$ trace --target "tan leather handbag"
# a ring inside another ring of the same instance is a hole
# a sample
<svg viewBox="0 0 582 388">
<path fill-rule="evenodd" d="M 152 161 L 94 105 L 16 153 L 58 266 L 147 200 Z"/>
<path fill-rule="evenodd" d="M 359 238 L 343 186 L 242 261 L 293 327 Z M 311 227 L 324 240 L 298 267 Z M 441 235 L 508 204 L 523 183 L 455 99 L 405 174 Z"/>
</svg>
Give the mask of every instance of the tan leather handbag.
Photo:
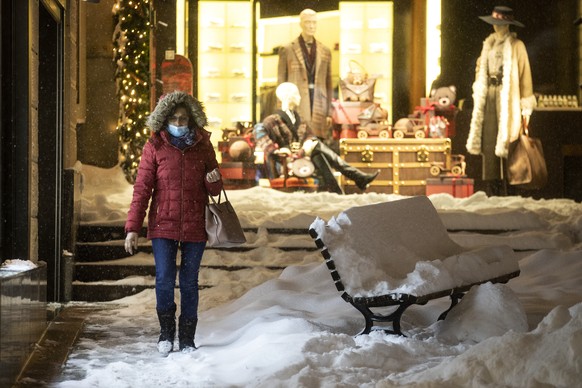
<svg viewBox="0 0 582 388">
<path fill-rule="evenodd" d="M 523 189 L 538 189 L 542 188 L 546 185 L 548 174 L 541 141 L 536 138 L 530 137 L 525 117 L 522 121 L 522 127 L 519 138 L 509 144 L 508 155 L 508 183 Z"/>
<path fill-rule="evenodd" d="M 211 202 L 206 205 L 206 210 L 205 214 L 206 220 L 206 230 L 208 237 L 207 247 L 231 247 L 240 245 L 246 243 L 246 238 L 236 213 L 228 199 L 226 193 L 223 188 L 224 200 L 222 203 L 220 194 L 217 201 L 211 195 Z"/>
</svg>

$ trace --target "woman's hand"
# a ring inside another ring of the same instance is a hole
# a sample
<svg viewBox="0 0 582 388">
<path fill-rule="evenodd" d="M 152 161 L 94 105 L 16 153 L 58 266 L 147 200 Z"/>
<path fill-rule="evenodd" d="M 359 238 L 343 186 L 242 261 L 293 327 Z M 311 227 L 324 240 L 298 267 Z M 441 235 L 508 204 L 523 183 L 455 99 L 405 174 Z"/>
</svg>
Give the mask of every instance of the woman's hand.
<svg viewBox="0 0 582 388">
<path fill-rule="evenodd" d="M 134 248 L 137 253 L 138 243 L 138 233 L 134 232 L 128 232 L 125 241 L 125 249 L 127 253 L 134 254 Z"/>
<path fill-rule="evenodd" d="M 215 169 L 211 171 L 206 174 L 206 179 L 209 183 L 213 183 L 218 181 L 221 177 L 221 175 L 217 167 Z"/>
</svg>

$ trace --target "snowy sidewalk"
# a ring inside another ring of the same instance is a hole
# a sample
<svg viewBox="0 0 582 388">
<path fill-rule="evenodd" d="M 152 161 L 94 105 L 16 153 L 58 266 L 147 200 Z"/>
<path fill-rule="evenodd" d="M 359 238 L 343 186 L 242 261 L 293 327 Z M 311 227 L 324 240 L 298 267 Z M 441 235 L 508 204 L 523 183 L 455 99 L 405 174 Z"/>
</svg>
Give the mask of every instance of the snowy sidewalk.
<svg viewBox="0 0 582 388">
<path fill-rule="evenodd" d="M 48 325 L 47 329 L 40 341 L 37 344 L 20 376 L 18 381 L 13 387 L 46 387 L 58 381 L 65 370 L 65 365 L 70 353 L 79 337 L 81 336 L 84 329 L 84 325 L 88 317 L 98 311 L 103 310 L 103 307 L 92 307 L 85 305 L 77 305 L 63 308 L 58 314 Z"/>
</svg>

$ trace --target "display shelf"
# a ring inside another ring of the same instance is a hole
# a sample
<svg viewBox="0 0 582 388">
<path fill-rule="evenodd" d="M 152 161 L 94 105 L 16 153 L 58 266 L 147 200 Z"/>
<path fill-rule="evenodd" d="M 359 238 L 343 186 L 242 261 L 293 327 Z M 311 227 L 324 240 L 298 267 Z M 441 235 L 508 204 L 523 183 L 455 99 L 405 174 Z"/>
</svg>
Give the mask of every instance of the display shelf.
<svg viewBox="0 0 582 388">
<path fill-rule="evenodd" d="M 253 88 L 252 75 L 253 71 L 252 50 L 252 2 L 246 1 L 223 1 L 199 0 L 198 5 L 199 22 L 198 29 L 198 39 L 199 43 L 198 52 L 198 96 L 205 106 L 209 121 L 209 128 L 212 133 L 212 140 L 214 144 L 221 138 L 222 128 L 234 126 L 235 121 L 250 121 L 252 117 L 252 100 Z"/>
<path fill-rule="evenodd" d="M 339 1 L 340 21 L 340 75 L 345 76 L 350 70 L 349 65 L 350 61 L 354 60 L 364 66 L 368 75 L 376 78 L 375 91 L 375 101 L 388 111 L 388 120 L 392 122 L 392 92 L 393 83 L 392 79 L 393 33 L 393 3 L 388 1 L 360 2 Z"/>
</svg>

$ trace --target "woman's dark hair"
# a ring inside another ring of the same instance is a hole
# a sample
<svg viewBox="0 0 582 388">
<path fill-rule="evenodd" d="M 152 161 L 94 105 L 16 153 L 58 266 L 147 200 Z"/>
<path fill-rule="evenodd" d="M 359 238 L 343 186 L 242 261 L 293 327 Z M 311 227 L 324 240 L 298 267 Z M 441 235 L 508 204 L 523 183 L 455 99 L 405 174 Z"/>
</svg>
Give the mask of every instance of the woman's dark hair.
<svg viewBox="0 0 582 388">
<path fill-rule="evenodd" d="M 191 128 L 195 127 L 195 121 L 191 113 L 191 110 L 187 103 L 177 103 L 172 109 L 169 114 L 165 119 L 164 125 L 166 126 L 168 125 L 169 117 L 173 116 L 178 109 L 180 108 L 184 108 L 187 113 L 188 117 L 188 127 Z"/>
</svg>

